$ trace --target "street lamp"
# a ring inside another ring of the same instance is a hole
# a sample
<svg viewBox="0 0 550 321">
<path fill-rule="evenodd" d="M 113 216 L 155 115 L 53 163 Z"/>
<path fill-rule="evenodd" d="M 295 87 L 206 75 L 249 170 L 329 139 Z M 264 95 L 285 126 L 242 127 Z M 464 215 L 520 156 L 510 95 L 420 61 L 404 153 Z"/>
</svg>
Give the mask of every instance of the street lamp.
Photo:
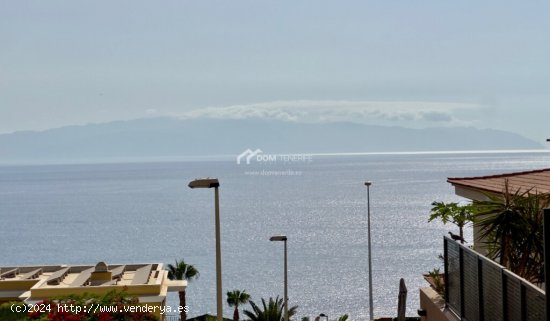
<svg viewBox="0 0 550 321">
<path fill-rule="evenodd" d="M 319 318 L 323 318 L 322 317 L 326 318 L 326 321 L 330 320 L 328 319 L 328 315 L 327 315 L 323 313 L 322 312 L 319 316 Z"/>
<path fill-rule="evenodd" d="M 196 188 L 215 188 L 215 227 L 216 249 L 216 287 L 217 309 L 217 321 L 223 321 L 222 288 L 221 254 L 220 235 L 220 228 L 219 205 L 219 188 L 220 184 L 217 178 L 207 178 L 203 179 L 196 179 L 190 182 L 188 186 L 193 189 Z"/>
<path fill-rule="evenodd" d="M 370 208 L 370 187 L 373 183 L 371 181 L 367 181 L 363 184 L 367 187 L 367 208 L 368 216 L 367 214 L 368 234 L 368 254 L 369 276 L 369 297 L 370 321 L 374 321 L 373 306 L 373 302 L 372 279 L 372 272 L 371 237 L 371 231 Z"/>
<path fill-rule="evenodd" d="M 271 236 L 270 241 L 283 241 L 284 243 L 284 320 L 286 321 L 290 320 L 288 318 L 288 286 L 287 265 L 287 236 L 283 235 L 279 235 L 275 236 Z"/>
</svg>

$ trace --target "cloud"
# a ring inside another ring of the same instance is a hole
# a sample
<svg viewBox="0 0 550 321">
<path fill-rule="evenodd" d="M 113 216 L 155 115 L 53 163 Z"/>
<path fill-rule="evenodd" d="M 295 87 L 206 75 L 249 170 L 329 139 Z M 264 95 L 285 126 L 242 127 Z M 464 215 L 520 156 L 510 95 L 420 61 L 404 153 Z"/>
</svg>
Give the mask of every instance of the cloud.
<svg viewBox="0 0 550 321">
<path fill-rule="evenodd" d="M 421 116 L 424 120 L 436 122 L 451 122 L 453 119 L 452 115 L 448 113 L 444 112 L 425 112 L 427 113 L 422 113 Z"/>
<path fill-rule="evenodd" d="M 481 105 L 447 102 L 397 101 L 328 101 L 298 100 L 296 101 L 279 101 L 250 104 L 203 108 L 184 113 L 177 116 L 186 119 L 203 118 L 226 119 L 268 119 L 295 122 L 315 123 L 324 122 L 352 122 L 369 124 L 392 125 L 406 125 L 410 127 L 421 127 L 438 125 L 471 125 L 474 121 L 460 118 L 456 114 L 470 114 L 463 111 L 467 110 L 473 111 L 485 108 Z"/>
<path fill-rule="evenodd" d="M 258 118 L 273 119 L 287 121 L 299 121 L 298 114 L 278 107 L 272 108 L 265 106 L 260 107 L 256 105 L 241 105 L 243 106 L 211 107 L 192 111 L 184 114 L 181 118 L 204 118 L 227 119 L 237 119 Z"/>
</svg>

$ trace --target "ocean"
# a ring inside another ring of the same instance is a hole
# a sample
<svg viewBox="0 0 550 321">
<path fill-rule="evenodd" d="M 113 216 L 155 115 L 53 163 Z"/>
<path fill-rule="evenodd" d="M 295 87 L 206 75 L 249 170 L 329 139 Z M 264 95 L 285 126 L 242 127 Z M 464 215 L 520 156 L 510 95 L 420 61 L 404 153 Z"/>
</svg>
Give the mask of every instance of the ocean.
<svg viewBox="0 0 550 321">
<path fill-rule="evenodd" d="M 396 316 L 399 279 L 404 278 L 408 288 L 407 313 L 414 317 L 419 304 L 418 289 L 427 285 L 421 275 L 443 264 L 437 257 L 443 251 L 443 235 L 450 231 L 457 232 L 456 227 L 438 222 L 427 223 L 432 201 L 466 201 L 454 195 L 453 187 L 446 182 L 447 177 L 474 176 L 550 167 L 550 153 L 451 153 L 372 155 L 311 155 L 293 158 L 271 157 L 238 164 L 233 160 L 61 165 L 0 166 L 0 265 L 93 264 L 104 260 L 107 264 L 153 262 L 172 263 L 179 258 L 198 267 L 200 277 L 188 285 L 187 300 L 191 316 L 216 312 L 215 290 L 214 195 L 212 190 L 187 188 L 188 182 L 197 177 L 217 177 L 220 181 L 220 190 L 223 292 L 238 289 L 249 291 L 253 301 L 283 295 L 283 245 L 269 240 L 270 236 L 284 233 L 288 238 L 289 305 L 298 305 L 297 320 L 306 315 L 313 318 L 323 312 L 332 319 L 348 313 L 351 320 L 367 320 L 368 314 L 367 192 L 364 181 L 371 180 L 370 195 L 372 229 L 373 295 L 375 316 Z M 171 293 L 168 304 L 177 305 L 177 294 Z M 225 305 L 224 314 L 231 318 L 232 308 Z M 466 239 L 471 241 L 471 230 L 466 230 Z"/>
</svg>

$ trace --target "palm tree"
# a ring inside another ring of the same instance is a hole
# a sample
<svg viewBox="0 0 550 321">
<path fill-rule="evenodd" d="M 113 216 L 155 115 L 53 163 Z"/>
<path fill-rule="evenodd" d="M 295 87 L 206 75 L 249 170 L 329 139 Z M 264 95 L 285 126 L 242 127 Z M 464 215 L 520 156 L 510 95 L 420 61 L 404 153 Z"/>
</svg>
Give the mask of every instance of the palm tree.
<svg viewBox="0 0 550 321">
<path fill-rule="evenodd" d="M 235 321 L 239 321 L 239 313 L 238 309 L 239 305 L 245 304 L 249 302 L 250 296 L 246 291 L 246 290 L 241 291 L 239 290 L 235 290 L 227 292 L 227 302 L 230 307 L 235 307 L 234 311 L 233 320 Z"/>
<path fill-rule="evenodd" d="M 349 317 L 347 314 L 345 314 L 341 316 L 336 320 L 339 321 L 347 321 Z"/>
<path fill-rule="evenodd" d="M 500 264 L 522 277 L 537 283 L 543 280 L 543 253 L 542 209 L 548 205 L 548 195 L 534 193 L 530 190 L 524 191 L 518 190 L 514 192 L 510 191 L 508 183 L 506 180 L 503 194 L 498 196 L 487 194 L 489 200 L 473 203 L 477 223 L 481 228 L 481 239 L 485 239 L 490 246 L 488 256 L 493 259 L 499 259 Z"/>
<path fill-rule="evenodd" d="M 253 311 L 245 310 L 244 313 L 251 321 L 280 321 L 284 320 L 284 315 L 283 311 L 284 307 L 283 299 L 278 297 L 274 299 L 270 297 L 269 301 L 266 305 L 266 301 L 262 298 L 262 302 L 263 310 L 259 307 L 252 301 L 249 302 Z M 289 307 L 288 312 L 289 318 L 295 314 L 298 307 L 294 306 L 290 308 Z"/>
<path fill-rule="evenodd" d="M 167 265 L 168 271 L 168 278 L 171 280 L 184 280 L 190 282 L 195 279 L 199 277 L 199 273 L 197 269 L 192 265 L 185 263 L 183 259 L 180 261 L 176 260 L 175 265 L 169 264 Z M 179 292 L 180 307 L 186 307 L 186 291 L 184 290 Z M 180 316 L 181 321 L 186 321 L 186 314 L 185 309 L 182 309 Z"/>
<path fill-rule="evenodd" d="M 428 223 L 436 219 L 440 219 L 444 224 L 451 222 L 456 225 L 459 229 L 459 233 L 460 239 L 462 244 L 464 244 L 464 236 L 463 232 L 465 225 L 473 221 L 472 205 L 460 205 L 457 203 L 432 202 L 432 206 L 431 213 Z"/>
</svg>

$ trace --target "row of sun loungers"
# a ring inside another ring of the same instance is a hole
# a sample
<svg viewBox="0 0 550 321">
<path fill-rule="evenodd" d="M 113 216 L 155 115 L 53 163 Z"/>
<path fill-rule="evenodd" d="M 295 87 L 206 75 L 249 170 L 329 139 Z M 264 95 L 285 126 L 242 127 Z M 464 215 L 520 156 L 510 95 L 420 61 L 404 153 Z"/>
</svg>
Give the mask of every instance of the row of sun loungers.
<svg viewBox="0 0 550 321">
<path fill-rule="evenodd" d="M 20 269 L 18 268 L 13 268 L 15 269 L 4 270 L 0 270 L 0 280 L 4 279 L 13 278 L 15 278 L 19 273 L 19 280 L 35 279 L 42 273 L 42 269 L 41 268 L 33 270 L 23 274 L 20 274 Z"/>
<path fill-rule="evenodd" d="M 90 279 L 95 269 L 94 267 L 84 270 L 71 282 L 69 286 L 76 287 L 87 285 L 112 285 L 121 280 L 126 268 L 125 264 L 111 269 L 111 280 L 101 281 L 103 280 L 91 282 Z M 19 274 L 19 280 L 29 280 L 38 278 L 43 272 L 42 268 L 40 268 L 20 274 L 19 268 L 13 268 L 15 269 L 4 270 L 0 270 L 0 280 L 8 278 L 14 278 Z M 147 284 L 152 270 L 152 265 L 149 264 L 136 269 L 131 284 Z M 64 267 L 52 273 L 45 281 L 49 285 L 59 285 L 68 274 L 71 268 L 69 267 Z"/>
</svg>

